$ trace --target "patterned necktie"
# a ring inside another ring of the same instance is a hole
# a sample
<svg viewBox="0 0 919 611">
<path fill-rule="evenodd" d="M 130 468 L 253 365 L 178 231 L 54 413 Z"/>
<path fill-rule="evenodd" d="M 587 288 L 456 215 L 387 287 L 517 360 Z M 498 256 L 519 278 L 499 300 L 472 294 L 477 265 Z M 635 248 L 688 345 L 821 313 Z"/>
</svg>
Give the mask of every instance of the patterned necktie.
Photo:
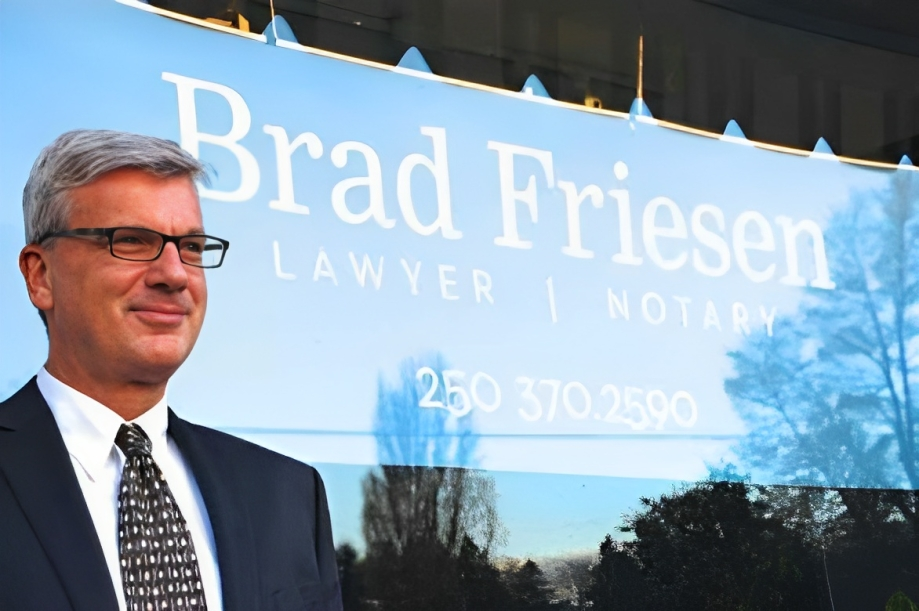
<svg viewBox="0 0 919 611">
<path fill-rule="evenodd" d="M 206 605 L 194 546 L 185 521 L 160 469 L 151 456 L 151 442 L 141 427 L 133 424 L 122 424 L 114 442 L 126 456 L 118 498 L 119 520 L 119 547 L 122 582 L 128 611 L 206 611 Z"/>
</svg>

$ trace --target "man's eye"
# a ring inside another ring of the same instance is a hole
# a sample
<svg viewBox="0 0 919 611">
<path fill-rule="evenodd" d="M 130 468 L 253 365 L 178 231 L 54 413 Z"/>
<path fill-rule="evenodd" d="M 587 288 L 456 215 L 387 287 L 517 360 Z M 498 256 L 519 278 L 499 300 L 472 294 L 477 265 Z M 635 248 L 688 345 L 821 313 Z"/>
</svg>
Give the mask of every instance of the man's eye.
<svg viewBox="0 0 919 611">
<path fill-rule="evenodd" d="M 203 243 L 195 241 L 186 241 L 183 245 L 183 249 L 189 252 L 196 253 L 201 253 L 203 250 Z"/>
</svg>

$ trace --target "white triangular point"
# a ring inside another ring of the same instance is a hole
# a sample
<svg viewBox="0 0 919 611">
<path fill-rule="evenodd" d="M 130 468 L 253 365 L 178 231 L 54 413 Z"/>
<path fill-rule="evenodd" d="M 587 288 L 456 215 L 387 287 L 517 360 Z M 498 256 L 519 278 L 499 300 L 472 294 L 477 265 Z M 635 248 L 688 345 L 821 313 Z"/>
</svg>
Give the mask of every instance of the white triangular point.
<svg viewBox="0 0 919 611">
<path fill-rule="evenodd" d="M 837 157 L 830 146 L 824 138 L 820 137 L 810 155 L 811 158 L 827 159 L 832 160 L 837 160 Z"/>
<path fill-rule="evenodd" d="M 525 82 L 521 92 L 529 95 L 548 98 L 552 98 L 540 80 L 536 75 L 530 75 Z"/>
<path fill-rule="evenodd" d="M 909 156 L 908 156 L 904 154 L 901 158 L 898 165 L 901 166 L 908 167 L 906 166 L 911 166 L 913 165 L 912 161 Z"/>
<path fill-rule="evenodd" d="M 292 29 L 284 17 L 280 15 L 276 15 L 268 25 L 262 34 L 266 36 L 266 43 L 277 46 L 277 41 L 280 40 L 294 43 L 298 43 L 297 39 Z"/>
<path fill-rule="evenodd" d="M 629 118 L 634 119 L 640 123 L 649 123 L 653 125 L 657 125 L 657 121 L 651 113 L 651 110 L 642 98 L 636 98 L 632 101 L 632 105 L 629 109 Z"/>
<path fill-rule="evenodd" d="M 723 133 L 724 136 L 729 136 L 729 137 L 746 139 L 745 133 L 743 131 L 740 127 L 736 120 L 731 119 L 727 124 Z"/>
<path fill-rule="evenodd" d="M 723 141 L 725 141 L 752 146 L 754 144 L 747 139 L 743 131 L 735 120 L 731 119 L 726 126 L 722 136 L 719 138 Z"/>
<path fill-rule="evenodd" d="M 420 52 L 416 47 L 412 46 L 405 53 L 398 63 L 396 67 L 413 70 L 421 72 L 432 73 L 432 71 Z"/>
<path fill-rule="evenodd" d="M 653 115 L 647 105 L 642 98 L 635 98 L 632 103 L 630 109 L 629 114 L 635 117 L 643 117 L 653 119 Z"/>
</svg>

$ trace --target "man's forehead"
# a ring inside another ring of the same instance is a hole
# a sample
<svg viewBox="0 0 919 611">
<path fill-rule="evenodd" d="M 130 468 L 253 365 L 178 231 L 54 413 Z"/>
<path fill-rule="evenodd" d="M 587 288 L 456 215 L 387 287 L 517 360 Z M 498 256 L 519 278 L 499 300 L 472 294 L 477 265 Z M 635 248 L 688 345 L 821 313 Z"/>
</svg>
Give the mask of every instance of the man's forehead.
<svg viewBox="0 0 919 611">
<path fill-rule="evenodd" d="M 189 176 L 160 176 L 134 168 L 123 168 L 106 173 L 89 183 L 71 190 L 71 219 L 90 218 L 106 223 L 110 226 L 135 224 L 154 221 L 178 225 L 184 232 L 191 233 L 204 231 L 199 198 L 195 184 Z"/>
</svg>

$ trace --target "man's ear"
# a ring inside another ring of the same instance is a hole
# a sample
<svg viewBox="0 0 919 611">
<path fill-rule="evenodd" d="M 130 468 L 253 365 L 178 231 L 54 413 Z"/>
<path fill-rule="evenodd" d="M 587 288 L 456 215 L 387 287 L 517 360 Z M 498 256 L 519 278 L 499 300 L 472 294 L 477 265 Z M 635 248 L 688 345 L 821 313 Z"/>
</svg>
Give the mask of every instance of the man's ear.
<svg viewBox="0 0 919 611">
<path fill-rule="evenodd" d="M 33 305 L 40 310 L 45 311 L 50 310 L 53 306 L 52 286 L 51 286 L 49 252 L 38 244 L 27 244 L 21 251 L 19 257 L 19 266 L 25 280 L 30 299 Z"/>
</svg>

